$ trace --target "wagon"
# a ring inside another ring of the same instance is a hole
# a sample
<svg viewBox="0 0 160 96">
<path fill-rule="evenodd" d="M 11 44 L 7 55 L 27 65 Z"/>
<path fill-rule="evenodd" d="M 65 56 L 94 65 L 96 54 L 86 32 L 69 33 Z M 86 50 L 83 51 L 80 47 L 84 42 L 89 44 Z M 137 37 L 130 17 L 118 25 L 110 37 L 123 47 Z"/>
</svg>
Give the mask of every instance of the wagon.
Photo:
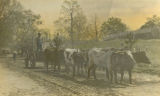
<svg viewBox="0 0 160 96">
<path fill-rule="evenodd" d="M 41 51 L 33 50 L 37 48 L 27 48 L 25 51 L 25 67 L 28 68 L 28 67 L 35 68 L 36 67 L 36 63 L 39 62 L 44 63 L 45 66 L 44 60 L 45 62 L 45 49 L 48 47 L 46 46 L 45 45 Z"/>
<path fill-rule="evenodd" d="M 25 67 L 27 68 L 32 67 L 30 68 L 35 68 L 37 64 L 36 63 L 38 62 L 43 63 L 45 68 L 47 68 L 48 71 L 49 66 L 50 64 L 53 69 L 53 65 L 55 70 L 57 66 L 58 67 L 58 71 L 60 71 L 61 68 L 60 68 L 63 63 L 64 65 L 65 60 L 64 62 L 64 57 L 63 53 L 64 51 L 65 50 L 61 49 L 57 51 L 56 49 L 52 48 L 51 47 L 48 51 L 48 48 L 42 51 L 38 51 L 40 52 L 33 51 L 27 52 L 25 60 Z"/>
</svg>

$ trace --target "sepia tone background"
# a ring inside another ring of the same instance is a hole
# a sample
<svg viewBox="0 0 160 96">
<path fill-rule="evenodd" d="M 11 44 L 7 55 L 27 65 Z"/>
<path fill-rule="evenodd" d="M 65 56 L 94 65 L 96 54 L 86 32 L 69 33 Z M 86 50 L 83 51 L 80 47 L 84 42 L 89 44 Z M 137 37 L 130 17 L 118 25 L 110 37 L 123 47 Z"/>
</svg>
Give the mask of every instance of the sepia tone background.
<svg viewBox="0 0 160 96">
<path fill-rule="evenodd" d="M 90 16 L 88 18 L 92 17 L 93 18 L 95 13 L 101 20 L 101 22 L 108 19 L 106 18 L 110 16 L 115 16 L 120 18 L 132 29 L 137 29 L 146 22 L 146 18 L 156 14 L 156 15 L 160 15 L 160 9 L 159 4 L 160 6 L 160 1 L 158 0 L 97 0 L 78 0 L 78 1 L 82 8 L 84 12 L 88 17 L 88 15 Z M 57 19 L 58 18 L 63 0 L 19 0 L 26 9 L 30 9 L 37 14 L 41 14 L 42 18 L 42 19 L 45 23 L 44 26 L 50 28 L 48 29 L 53 29 L 53 21 Z"/>
</svg>

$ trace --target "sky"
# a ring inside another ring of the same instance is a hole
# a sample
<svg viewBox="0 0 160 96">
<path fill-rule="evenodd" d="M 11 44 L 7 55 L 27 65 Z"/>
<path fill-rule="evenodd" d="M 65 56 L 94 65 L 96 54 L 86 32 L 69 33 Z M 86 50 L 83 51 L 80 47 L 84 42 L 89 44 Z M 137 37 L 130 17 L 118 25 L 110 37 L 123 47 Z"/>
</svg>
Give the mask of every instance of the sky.
<svg viewBox="0 0 160 96">
<path fill-rule="evenodd" d="M 151 15 L 156 15 L 160 16 L 160 0 L 78 0 L 79 3 L 85 14 L 89 19 L 93 18 L 95 14 L 96 14 L 99 21 L 100 22 L 107 20 L 107 18 L 112 16 L 121 18 L 123 22 L 127 24 L 127 25 L 131 30 L 135 30 L 137 29 L 146 22 L 146 18 L 153 16 Z M 43 27 L 46 28 L 50 29 L 50 30 L 52 33 L 54 29 L 54 25 L 53 22 L 59 17 L 60 13 L 61 7 L 63 0 L 17 0 L 21 2 L 25 9 L 29 9 L 33 11 L 36 14 L 40 14 L 42 18 L 43 23 Z"/>
</svg>

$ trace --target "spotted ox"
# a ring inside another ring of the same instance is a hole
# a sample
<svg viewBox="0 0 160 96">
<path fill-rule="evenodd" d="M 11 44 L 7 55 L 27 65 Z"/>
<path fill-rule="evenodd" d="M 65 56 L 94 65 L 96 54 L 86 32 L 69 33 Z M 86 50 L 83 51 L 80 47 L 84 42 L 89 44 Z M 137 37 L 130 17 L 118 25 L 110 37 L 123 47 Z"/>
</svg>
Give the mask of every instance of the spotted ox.
<svg viewBox="0 0 160 96">
<path fill-rule="evenodd" d="M 88 53 L 86 51 L 77 49 L 65 49 L 64 53 L 65 59 L 65 68 L 67 73 L 69 73 L 70 69 L 72 69 L 73 77 L 77 74 L 75 73 L 79 74 L 79 75 L 84 73 L 84 69 L 86 68 L 87 64 L 87 56 L 89 55 L 85 55 Z"/>
<path fill-rule="evenodd" d="M 70 67 L 73 67 L 74 63 L 72 56 L 74 52 L 79 52 L 79 50 L 77 49 L 71 49 L 67 48 L 67 50 L 66 48 L 64 52 L 65 64 L 65 70 L 68 74 L 70 71 Z"/>
</svg>

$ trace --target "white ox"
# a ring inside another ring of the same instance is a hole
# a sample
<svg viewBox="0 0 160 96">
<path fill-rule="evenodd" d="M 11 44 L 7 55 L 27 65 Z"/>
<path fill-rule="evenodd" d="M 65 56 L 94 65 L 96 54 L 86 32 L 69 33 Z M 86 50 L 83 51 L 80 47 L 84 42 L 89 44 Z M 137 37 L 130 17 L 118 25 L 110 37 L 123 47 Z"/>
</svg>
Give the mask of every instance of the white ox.
<svg viewBox="0 0 160 96">
<path fill-rule="evenodd" d="M 94 48 L 90 50 L 89 49 L 88 55 L 89 59 L 88 74 L 88 79 L 90 76 L 90 72 L 92 69 L 94 73 L 94 77 L 96 80 L 96 73 L 95 75 L 96 67 L 101 67 L 106 68 L 106 74 L 108 77 L 108 74 L 111 74 L 107 72 L 111 72 L 111 60 L 112 50 L 109 48 L 105 49 L 99 48 Z"/>
<path fill-rule="evenodd" d="M 74 61 L 72 57 L 73 53 L 76 52 L 80 52 L 80 50 L 78 49 L 73 49 L 67 48 L 67 50 L 66 48 L 64 52 L 65 62 L 65 68 L 67 73 L 68 73 L 70 69 L 68 69 L 74 65 Z"/>
</svg>

